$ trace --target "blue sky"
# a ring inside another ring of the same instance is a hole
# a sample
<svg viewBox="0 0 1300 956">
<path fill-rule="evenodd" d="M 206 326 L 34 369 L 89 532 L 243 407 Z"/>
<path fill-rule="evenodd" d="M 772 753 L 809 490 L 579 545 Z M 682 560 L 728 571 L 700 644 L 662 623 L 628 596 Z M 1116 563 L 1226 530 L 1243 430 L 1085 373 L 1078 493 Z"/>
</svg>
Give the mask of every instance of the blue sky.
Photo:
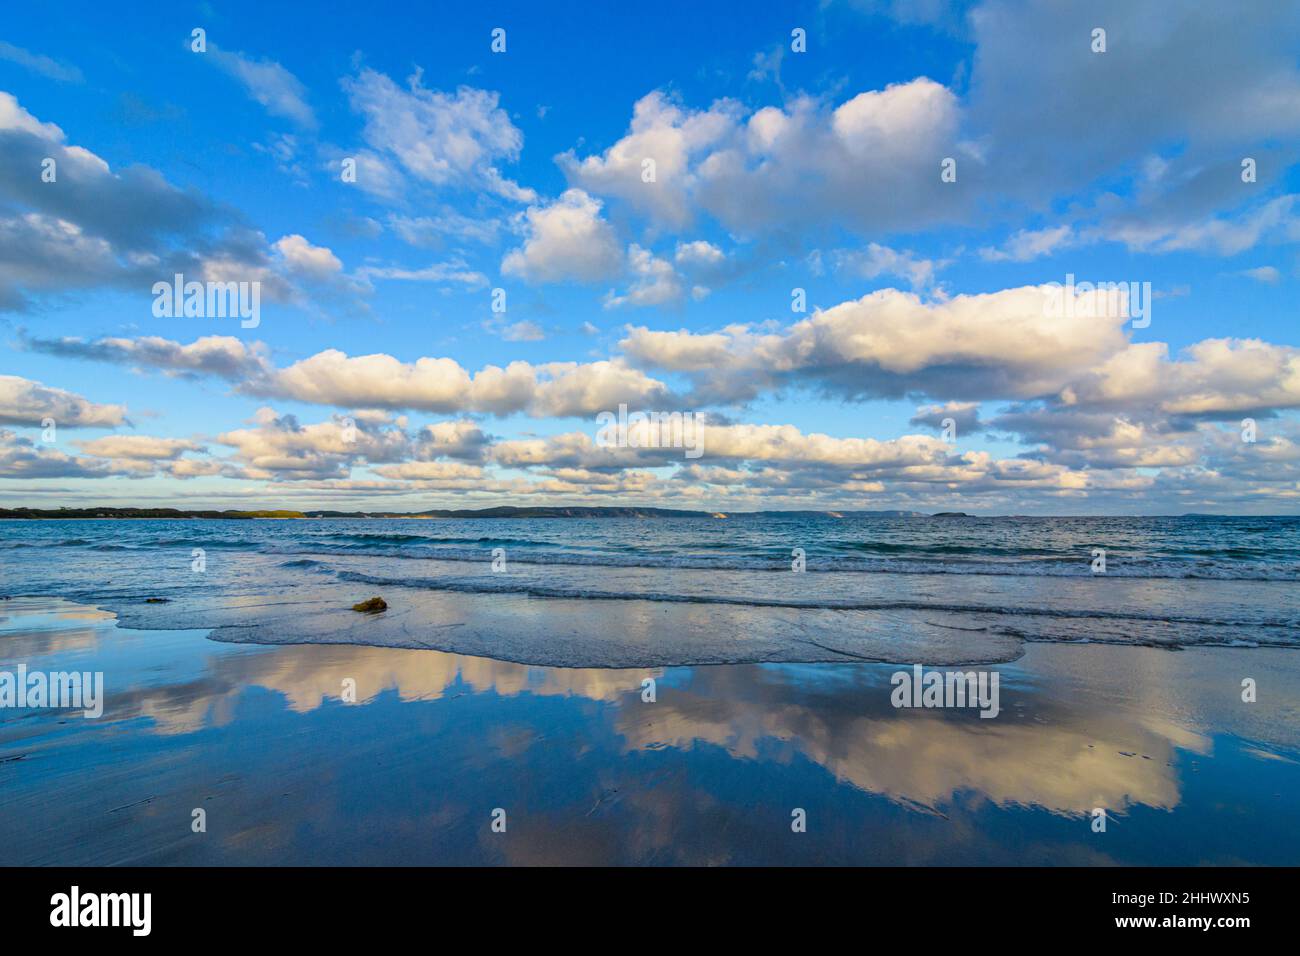
<svg viewBox="0 0 1300 956">
<path fill-rule="evenodd" d="M 8 13 L 0 41 L 0 505 L 163 504 L 410 510 L 502 504 L 646 504 L 734 511 L 765 507 L 958 509 L 983 513 L 1295 512 L 1300 501 L 1300 359 L 1294 318 L 1300 14 L 1283 6 L 1200 11 L 1145 3 L 859 3 L 492 6 L 471 12 L 440 4 L 370 3 L 310 15 L 291 5 L 212 3 L 128 16 L 76 2 L 58 19 L 31 8 Z M 223 316 L 156 316 L 152 287 L 180 271 L 187 280 L 258 283 L 257 327 Z M 662 447 L 605 447 L 596 416 L 618 408 L 705 415 L 701 457 Z M 1069 274 L 1081 281 L 1133 283 L 1134 297 L 1108 306 L 1083 292 L 1078 315 L 1054 316 L 1044 305 Z M 805 290 L 807 311 L 792 312 L 792 290 Z"/>
</svg>

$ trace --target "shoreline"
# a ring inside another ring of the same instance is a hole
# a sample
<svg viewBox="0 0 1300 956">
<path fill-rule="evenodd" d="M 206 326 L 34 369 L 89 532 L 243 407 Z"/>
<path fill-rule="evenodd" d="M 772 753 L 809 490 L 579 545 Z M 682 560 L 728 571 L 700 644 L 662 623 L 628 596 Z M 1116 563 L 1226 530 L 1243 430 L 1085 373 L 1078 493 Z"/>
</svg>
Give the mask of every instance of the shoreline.
<svg viewBox="0 0 1300 956">
<path fill-rule="evenodd" d="M 215 643 L 267 647 L 344 646 L 433 651 L 475 657 L 523 666 L 582 670 L 587 669 L 632 670 L 659 667 L 719 667 L 761 664 L 856 665 L 952 667 L 996 666 L 1020 661 L 1032 646 L 1135 648 L 1173 653 L 1197 649 L 1233 651 L 1267 650 L 1300 653 L 1300 646 L 1268 641 L 1179 644 L 1091 636 L 1077 639 L 1021 637 L 1007 638 L 996 645 L 1000 653 L 966 654 L 959 644 L 923 648 L 900 641 L 897 652 L 871 656 L 805 641 L 822 652 L 788 653 L 720 659 L 686 653 L 647 652 L 645 656 L 597 662 L 544 658 L 482 643 L 468 645 L 462 641 L 441 641 L 432 636 L 441 630 L 464 627 L 469 622 L 441 620 L 452 606 L 463 617 L 490 611 L 495 622 L 514 613 L 536 620 L 538 611 L 522 612 L 522 606 L 540 602 L 568 618 L 589 612 L 587 601 L 522 594 L 475 595 L 409 590 L 411 602 L 388 598 L 388 607 L 379 613 L 359 613 L 351 605 L 374 595 L 344 588 L 348 595 L 325 607 L 317 595 L 281 601 L 258 599 L 244 605 L 236 620 L 220 620 L 233 612 L 231 608 L 187 606 L 173 600 L 99 598 L 84 602 L 114 616 L 120 629 L 135 631 L 205 631 L 206 639 Z M 746 611 L 788 611 L 800 614 L 818 610 L 827 614 L 872 614 L 854 609 L 814 609 L 751 604 Z M 65 600 L 54 595 L 17 594 L 0 597 L 0 611 L 9 600 Z M 603 619 L 588 624 L 595 637 L 608 631 L 609 622 Z M 611 603 L 646 604 L 655 603 L 632 596 L 608 599 Z M 414 628 L 433 632 L 427 639 L 411 636 Z M 837 631 L 843 623 L 833 618 L 828 630 Z M 956 637 L 968 629 L 952 627 Z M 683 608 L 711 607 L 684 603 Z M 468 597 L 479 607 L 464 605 Z M 442 613 L 431 610 L 442 604 Z M 292 629 L 279 629 L 292 622 Z"/>
</svg>

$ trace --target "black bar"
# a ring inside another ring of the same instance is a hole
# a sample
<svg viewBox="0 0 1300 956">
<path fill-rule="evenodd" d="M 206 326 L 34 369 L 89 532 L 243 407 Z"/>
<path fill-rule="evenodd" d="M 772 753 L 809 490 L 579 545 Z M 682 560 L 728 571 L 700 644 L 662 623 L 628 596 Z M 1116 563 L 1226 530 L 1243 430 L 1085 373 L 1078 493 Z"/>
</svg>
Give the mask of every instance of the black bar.
<svg viewBox="0 0 1300 956">
<path fill-rule="evenodd" d="M 703 919 L 729 938 L 762 937 L 776 924 L 825 932 L 833 922 L 860 939 L 907 927 L 943 940 L 1013 939 L 1023 933 L 1055 932 L 1064 940 L 1099 937 L 1174 938 L 1199 935 L 1227 943 L 1255 929 L 1281 931 L 1295 918 L 1290 902 L 1297 870 L 1164 868 L 1118 869 L 1017 869 L 1013 868 L 733 870 L 564 869 L 556 871 L 422 868 L 3 869 L 6 937 L 15 941 L 30 934 L 135 939 L 133 927 L 53 927 L 53 898 L 76 887 L 83 902 L 89 894 L 150 893 L 148 938 L 180 943 L 250 942 L 263 938 L 300 942 L 374 938 L 375 931 L 448 934 L 459 928 L 473 936 L 485 930 L 491 940 L 504 940 L 513 932 L 533 934 L 534 939 L 580 938 L 596 927 L 634 939 L 640 934 L 682 933 Z M 1132 919 L 1154 921 L 1151 925 L 1119 925 Z M 704 914 L 702 904 L 729 902 Z M 1214 920 L 1209 929 L 1186 921 Z M 1221 925 L 1244 918 L 1245 925 Z"/>
</svg>

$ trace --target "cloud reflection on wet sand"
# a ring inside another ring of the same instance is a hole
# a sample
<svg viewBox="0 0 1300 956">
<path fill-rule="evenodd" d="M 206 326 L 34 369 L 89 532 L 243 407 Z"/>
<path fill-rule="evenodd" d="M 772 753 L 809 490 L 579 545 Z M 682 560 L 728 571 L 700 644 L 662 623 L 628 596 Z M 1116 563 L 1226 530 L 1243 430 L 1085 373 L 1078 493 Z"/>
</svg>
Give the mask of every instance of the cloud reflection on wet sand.
<svg viewBox="0 0 1300 956">
<path fill-rule="evenodd" d="M 1296 663 L 1283 652 L 1169 652 L 1136 648 L 1036 646 L 1016 665 L 1003 665 L 1002 716 L 984 721 L 973 712 L 897 711 L 889 703 L 891 665 L 744 665 L 613 670 L 536 667 L 432 651 L 337 645 L 220 645 L 184 632 L 128 631 L 103 615 L 63 612 L 31 627 L 36 608 L 10 607 L 9 620 L 30 626 L 2 637 L 4 666 L 25 657 L 30 666 L 104 669 L 110 693 L 104 720 L 51 722 L 51 714 L 0 721 L 0 755 L 23 754 L 0 772 L 28 786 L 14 800 L 39 805 L 42 773 L 60 790 L 63 816 L 104 807 L 103 782 L 67 784 L 73 769 L 56 763 L 75 744 L 129 740 L 138 775 L 155 771 L 154 790 L 201 791 L 226 803 L 237 824 L 222 839 L 229 859 L 256 858 L 277 846 L 293 859 L 302 854 L 295 819 L 326 835 L 350 816 L 383 812 L 386 830 L 418 842 L 435 835 L 468 861 L 684 860 L 669 836 L 713 818 L 726 828 L 741 812 L 723 780 L 691 776 L 683 768 L 724 753 L 736 771 L 818 788 L 846 785 L 911 812 L 944 815 L 982 803 L 1078 818 L 1099 805 L 1120 816 L 1138 807 L 1171 811 L 1182 805 L 1189 759 L 1213 760 L 1215 732 L 1254 732 L 1256 760 L 1289 770 L 1296 741 Z M 487 781 L 538 778 L 530 813 L 547 815 L 551 833 L 569 836 L 532 843 L 522 822 L 509 846 L 457 832 L 483 813 L 471 798 L 477 774 Z M 278 796 L 279 782 L 259 779 L 230 755 L 209 753 L 227 738 L 253 748 L 260 761 L 306 760 L 290 774 L 305 778 Z M 395 789 L 371 808 L 342 808 L 345 768 L 373 758 L 383 766 L 374 784 Z M 1270 693 L 1250 711 L 1234 705 L 1239 664 L 1266 682 Z M 402 775 L 433 773 L 431 766 L 457 783 L 401 802 Z M 161 793 L 111 823 L 135 819 L 148 841 L 165 822 L 154 818 L 171 794 Z M 120 766 L 108 777 L 122 787 L 103 813 L 118 815 L 131 794 Z M 357 682 L 357 718 L 345 713 L 340 697 L 346 679 Z M 641 680 L 657 679 L 657 702 L 643 703 Z M 294 727 L 291 747 L 266 727 Z M 143 858 L 188 850 L 143 847 Z M 697 863 L 729 856 L 716 844 Z M 808 765 L 823 769 L 825 783 L 808 777 Z M 105 851 L 115 861 L 126 851 L 119 842 Z"/>
</svg>

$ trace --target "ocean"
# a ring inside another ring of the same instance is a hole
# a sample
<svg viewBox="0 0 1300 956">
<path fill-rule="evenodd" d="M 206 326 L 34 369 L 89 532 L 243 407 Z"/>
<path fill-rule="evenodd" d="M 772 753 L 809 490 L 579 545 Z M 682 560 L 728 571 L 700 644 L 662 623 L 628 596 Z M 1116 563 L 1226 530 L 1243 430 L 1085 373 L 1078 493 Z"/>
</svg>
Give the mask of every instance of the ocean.
<svg viewBox="0 0 1300 956">
<path fill-rule="evenodd" d="M 782 514 L 699 518 L 176 520 L 0 521 L 0 586 L 6 594 L 57 596 L 113 609 L 144 627 L 217 627 L 216 639 L 283 643 L 339 642 L 436 648 L 543 665 L 609 667 L 698 663 L 864 660 L 932 663 L 1013 660 L 1028 642 L 1096 642 L 1161 646 L 1297 646 L 1300 638 L 1300 517 L 1219 517 L 895 517 Z M 375 595 L 391 608 L 360 626 L 350 605 Z"/>
</svg>

